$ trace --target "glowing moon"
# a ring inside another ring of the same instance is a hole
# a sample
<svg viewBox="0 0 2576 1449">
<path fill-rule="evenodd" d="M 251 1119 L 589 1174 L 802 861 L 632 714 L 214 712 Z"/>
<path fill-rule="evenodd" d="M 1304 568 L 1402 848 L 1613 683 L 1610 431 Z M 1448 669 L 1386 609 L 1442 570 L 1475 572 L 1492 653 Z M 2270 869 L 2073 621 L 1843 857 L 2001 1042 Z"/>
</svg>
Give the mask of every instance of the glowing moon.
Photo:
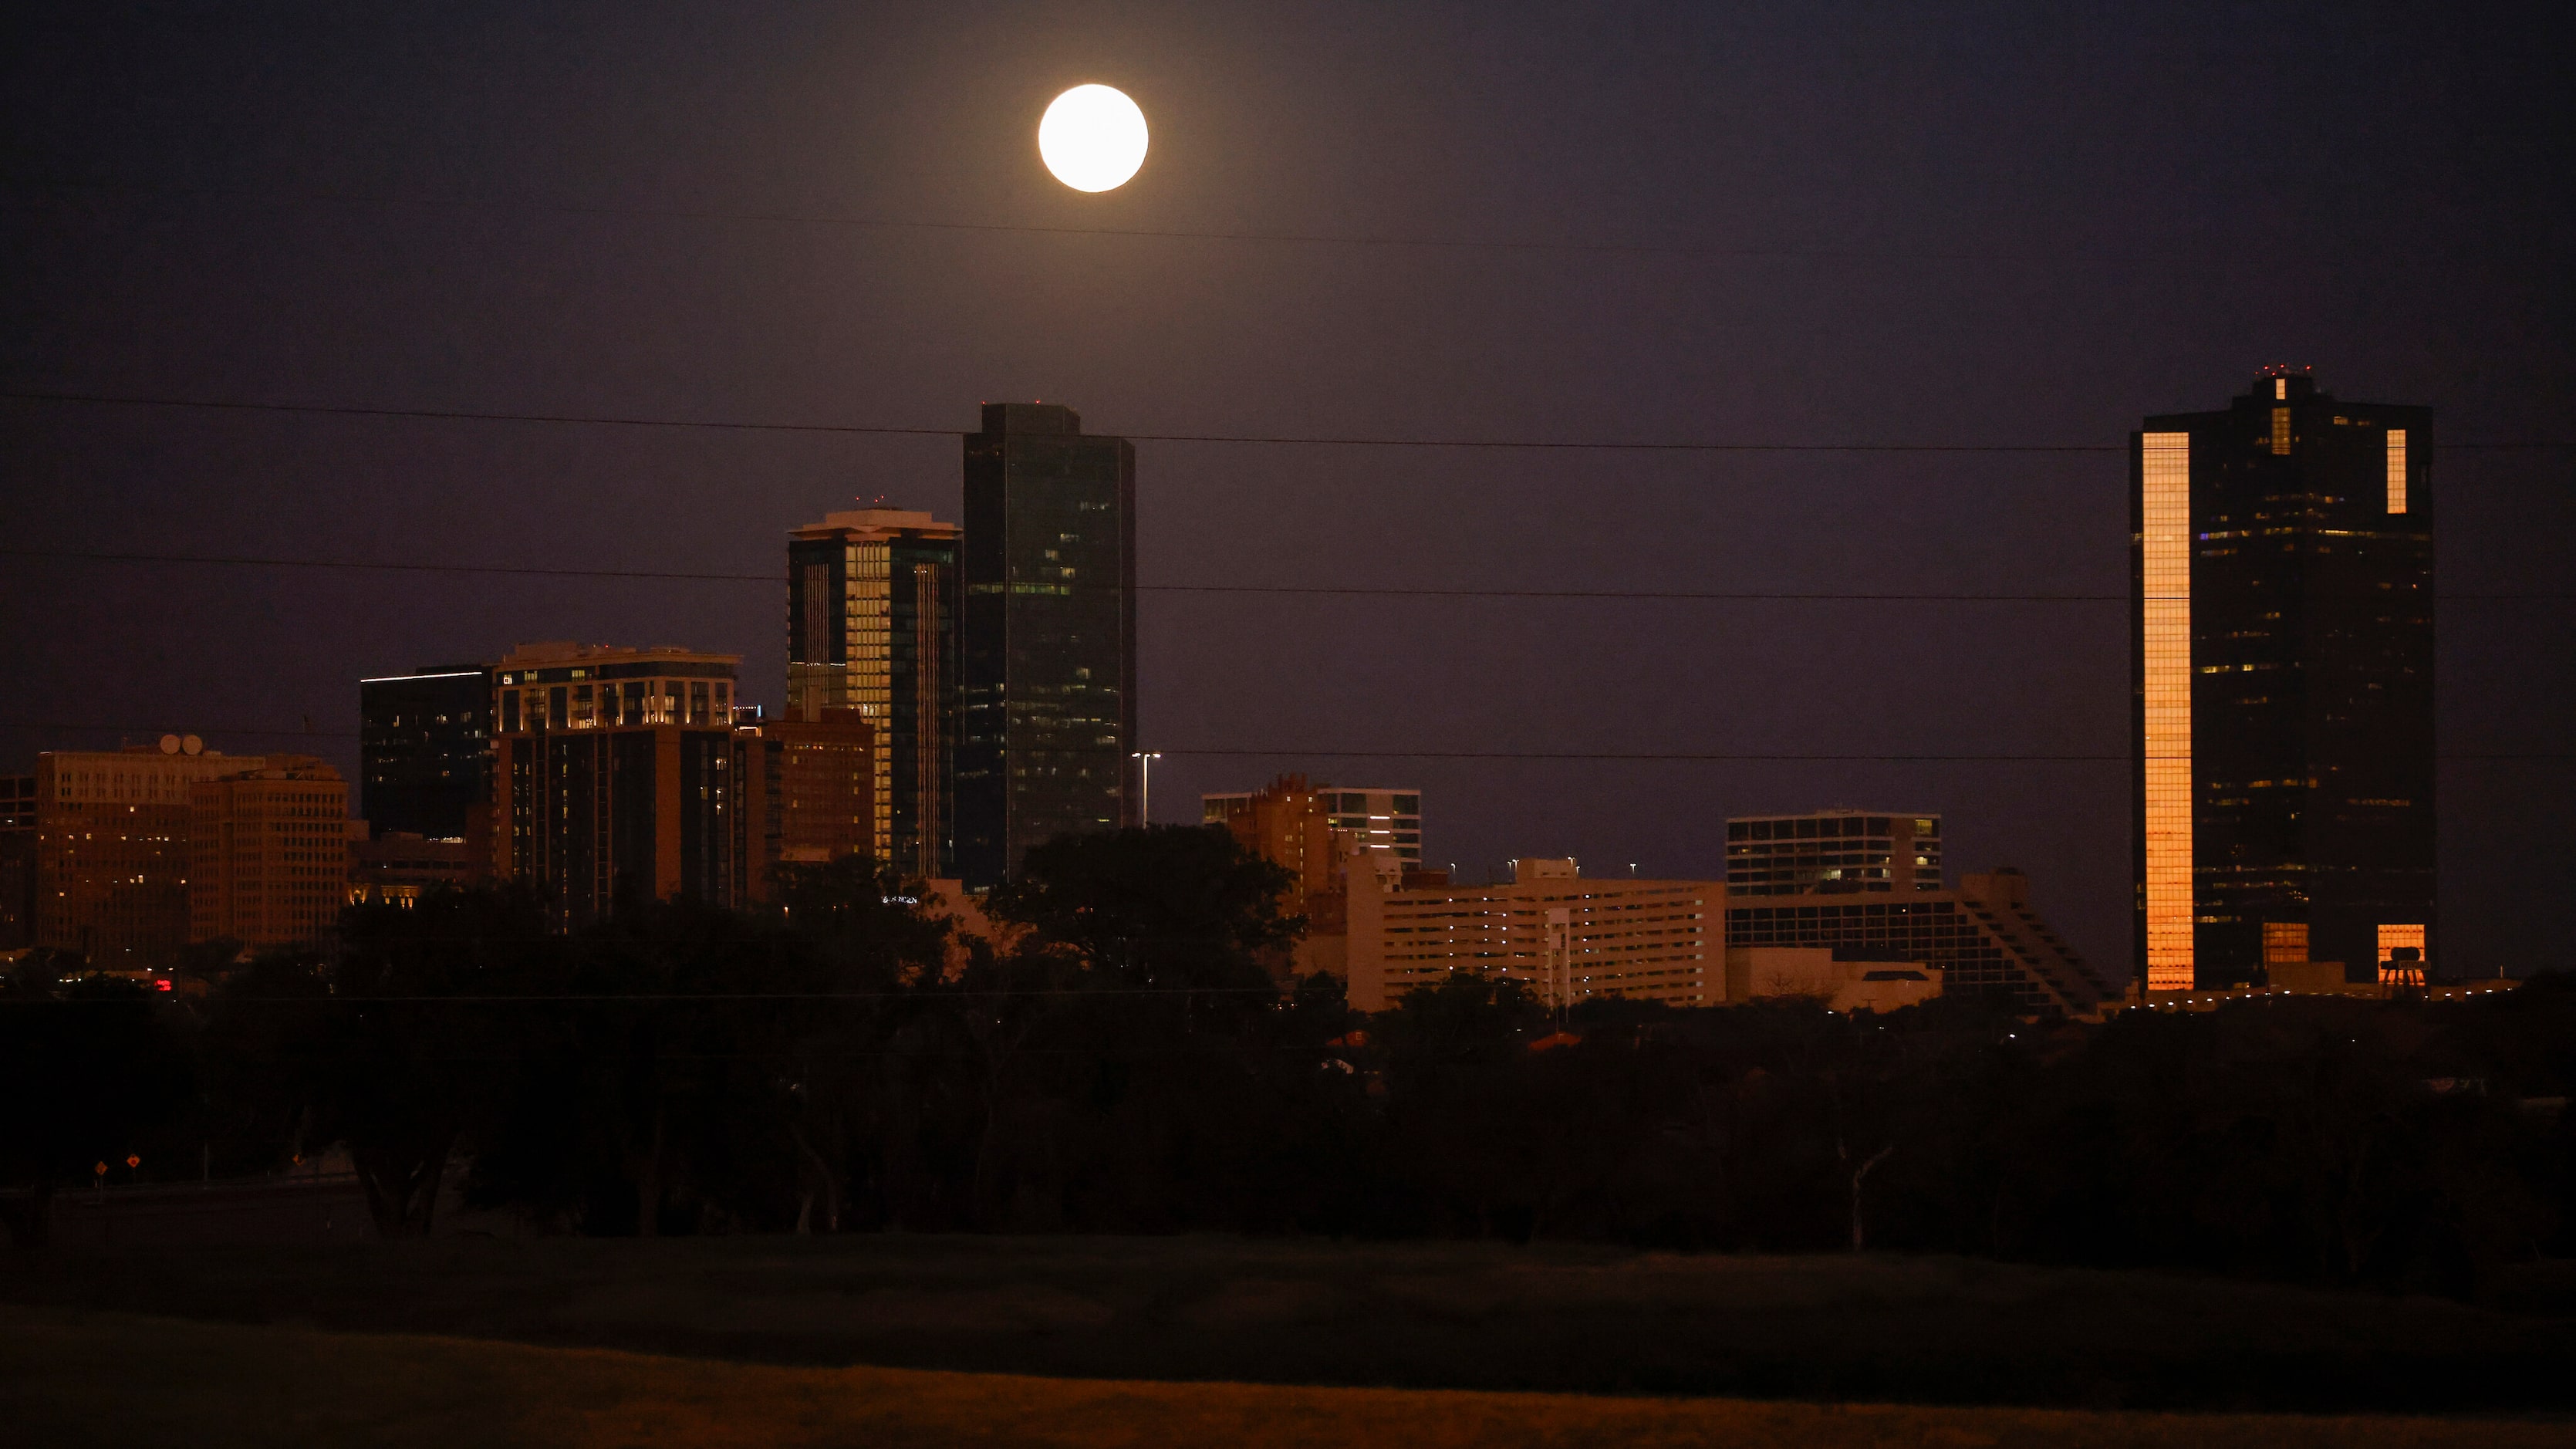
<svg viewBox="0 0 2576 1449">
<path fill-rule="evenodd" d="M 1140 168 L 1148 147 L 1147 127 L 1140 109 L 1121 91 L 1103 84 L 1085 84 L 1064 92 L 1049 106 L 1040 124 L 1038 138 L 1041 157 L 1052 174 L 1070 188 L 1095 193 L 1116 188 L 1131 179 Z"/>
</svg>

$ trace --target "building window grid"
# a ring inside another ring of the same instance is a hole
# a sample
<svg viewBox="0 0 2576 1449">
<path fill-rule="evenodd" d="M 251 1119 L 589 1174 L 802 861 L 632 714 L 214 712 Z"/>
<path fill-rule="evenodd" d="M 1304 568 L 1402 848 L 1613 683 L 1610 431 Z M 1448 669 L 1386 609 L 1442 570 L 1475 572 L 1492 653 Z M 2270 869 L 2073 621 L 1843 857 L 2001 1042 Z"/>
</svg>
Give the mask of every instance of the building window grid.
<svg viewBox="0 0 2576 1449">
<path fill-rule="evenodd" d="M 2194 984 L 2194 820 L 2192 732 L 2190 438 L 2188 433 L 2147 433 L 2142 438 L 2142 600 L 2143 788 L 2147 985 L 2150 990 L 2190 990 Z"/>
<path fill-rule="evenodd" d="M 2407 464 L 2407 431 L 2401 428 L 2392 428 L 2387 431 L 2385 472 L 2386 490 L 2386 512 L 2391 515 L 2402 515 L 2408 513 Z"/>
</svg>

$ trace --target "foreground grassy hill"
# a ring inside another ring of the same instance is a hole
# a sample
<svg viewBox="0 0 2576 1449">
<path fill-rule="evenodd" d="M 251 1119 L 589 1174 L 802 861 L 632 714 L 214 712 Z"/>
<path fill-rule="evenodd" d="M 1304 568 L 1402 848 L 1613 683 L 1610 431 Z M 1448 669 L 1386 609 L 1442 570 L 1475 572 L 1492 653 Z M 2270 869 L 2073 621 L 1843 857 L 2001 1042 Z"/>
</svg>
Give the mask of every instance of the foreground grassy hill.
<svg viewBox="0 0 2576 1449">
<path fill-rule="evenodd" d="M 409 1335 L 377 1335 L 10 1308 L 0 1310 L 0 1417 L 12 1442 L 50 1445 L 337 1446 L 692 1446 L 1240 1445 L 1263 1449 L 1367 1443 L 1443 1446 L 1732 1445 L 1738 1449 L 2069 1444 L 2175 1449 L 2535 1446 L 2567 1442 L 2568 1424 L 2498 1419 L 2452 1420 L 1793 1403 L 1070 1379 L 875 1368 L 790 1368 Z"/>
<path fill-rule="evenodd" d="M 1820 1401 L 2334 1413 L 2576 1411 L 2576 1318 L 2454 1303 L 2144 1274 L 2048 1269 L 1939 1258 L 1682 1256 L 1574 1246 L 1527 1249 L 1469 1243 L 1355 1244 L 1215 1238 L 888 1237 L 517 1241 L 476 1238 L 289 1248 L 47 1253 L 0 1257 L 0 1301 L 36 1308 L 607 1349 L 776 1366 L 905 1368 L 1078 1378 L 1607 1394 L 1689 1394 Z"/>
</svg>

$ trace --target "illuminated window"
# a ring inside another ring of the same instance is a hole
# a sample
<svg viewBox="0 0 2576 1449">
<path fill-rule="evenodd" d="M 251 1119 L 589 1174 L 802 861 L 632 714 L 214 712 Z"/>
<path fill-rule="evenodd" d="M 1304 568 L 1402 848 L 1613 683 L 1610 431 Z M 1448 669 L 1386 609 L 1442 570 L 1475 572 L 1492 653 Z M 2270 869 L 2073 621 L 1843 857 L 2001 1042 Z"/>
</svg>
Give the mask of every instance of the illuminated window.
<svg viewBox="0 0 2576 1449">
<path fill-rule="evenodd" d="M 2263 955 L 2266 966 L 2289 963 L 2305 963 L 2309 958 L 2309 926 L 2305 923 L 2281 922 L 2265 922 L 2263 926 Z"/>
<path fill-rule="evenodd" d="M 2407 513 L 2407 437 L 2405 429 L 2392 429 L 2387 432 L 2386 470 L 2386 512 L 2392 515 Z"/>
<path fill-rule="evenodd" d="M 2275 408 L 2271 416 L 2271 452 L 2277 455 L 2288 455 L 2291 451 L 2291 414 L 2288 408 Z"/>
<path fill-rule="evenodd" d="M 2192 784 L 2191 549 L 2189 434 L 2149 433 L 2142 436 L 2143 633 L 2145 893 L 2148 989 L 2189 990 L 2194 983 L 2193 788 Z"/>
<path fill-rule="evenodd" d="M 2382 924 L 2376 927 L 2376 951 L 2382 985 L 2424 985 L 2426 927 L 2421 924 Z M 2409 953 L 2404 960 L 2397 959 L 2396 953 L 2403 950 Z"/>
<path fill-rule="evenodd" d="M 2275 400 L 2286 400 L 2286 377 L 2276 377 L 2275 382 Z"/>
</svg>

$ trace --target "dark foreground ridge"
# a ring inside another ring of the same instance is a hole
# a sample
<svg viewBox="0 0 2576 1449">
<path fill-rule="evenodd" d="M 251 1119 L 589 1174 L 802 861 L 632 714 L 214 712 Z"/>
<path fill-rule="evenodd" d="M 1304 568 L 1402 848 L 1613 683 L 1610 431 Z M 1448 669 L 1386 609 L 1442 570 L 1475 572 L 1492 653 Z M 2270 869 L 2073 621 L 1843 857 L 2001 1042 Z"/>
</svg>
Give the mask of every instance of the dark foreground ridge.
<svg viewBox="0 0 2576 1449">
<path fill-rule="evenodd" d="M 2525 1412 L 2576 1410 L 2576 1323 L 2561 1301 L 2518 1312 L 2429 1298 L 2336 1293 L 2149 1273 L 2036 1268 L 1943 1257 L 1679 1255 L 1596 1247 L 1433 1243 L 1363 1245 L 1286 1239 L 887 1236 L 637 1241 L 460 1239 L 292 1248 L 15 1255 L 0 1272 L 0 1299 L 24 1305 L 371 1332 L 422 1333 L 799 1366 L 869 1365 L 1072 1377 L 2102 1408 L 2334 1412 Z"/>
</svg>

